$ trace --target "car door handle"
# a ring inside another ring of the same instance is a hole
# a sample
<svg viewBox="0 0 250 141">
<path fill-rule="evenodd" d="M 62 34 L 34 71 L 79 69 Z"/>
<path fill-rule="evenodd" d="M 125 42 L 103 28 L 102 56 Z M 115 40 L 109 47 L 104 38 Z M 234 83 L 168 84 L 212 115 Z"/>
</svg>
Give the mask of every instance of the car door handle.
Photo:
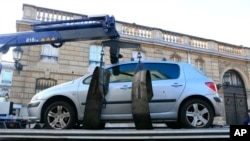
<svg viewBox="0 0 250 141">
<path fill-rule="evenodd" d="M 119 89 L 125 90 L 130 89 L 133 87 L 124 86 Z"/>
<path fill-rule="evenodd" d="M 170 86 L 175 87 L 180 87 L 184 85 L 179 84 L 174 84 Z"/>
</svg>

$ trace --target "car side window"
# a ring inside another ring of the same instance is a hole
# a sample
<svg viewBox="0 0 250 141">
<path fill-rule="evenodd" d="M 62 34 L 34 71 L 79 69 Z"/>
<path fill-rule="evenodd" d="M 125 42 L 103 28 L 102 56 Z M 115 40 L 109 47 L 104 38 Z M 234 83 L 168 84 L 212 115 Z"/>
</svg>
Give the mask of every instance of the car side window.
<svg viewBox="0 0 250 141">
<path fill-rule="evenodd" d="M 83 80 L 83 84 L 90 84 L 91 78 L 92 80 L 92 75 L 88 77 Z"/>
<path fill-rule="evenodd" d="M 108 69 L 110 72 L 110 83 L 125 82 L 132 82 L 133 78 L 133 77 L 135 70 L 137 64 L 135 63 L 131 63 L 133 64 L 127 64 L 121 65 L 118 67 L 113 67 Z M 90 76 L 82 81 L 84 82 L 82 83 L 86 84 L 90 84 L 90 82 L 92 78 L 92 76 Z"/>
<path fill-rule="evenodd" d="M 143 69 L 146 69 L 150 71 L 152 81 L 157 80 L 176 79 L 179 77 L 180 73 L 180 69 L 178 65 L 177 64 L 165 63 L 142 63 Z M 109 69 L 111 73 L 110 80 L 111 83 L 120 82 L 132 82 L 133 80 L 133 78 L 137 64 L 135 63 L 131 64 L 127 64 L 119 66 L 119 73 L 112 73 L 112 68 Z"/>
<path fill-rule="evenodd" d="M 110 77 L 110 83 L 121 82 L 131 82 L 133 78 L 133 72 L 121 72 L 117 75 L 115 75 L 111 74 Z"/>
<path fill-rule="evenodd" d="M 136 63 L 131 63 L 133 64 L 128 64 L 120 65 L 120 66 L 115 68 L 115 67 L 109 69 L 111 75 L 110 76 L 110 83 L 123 82 L 132 82 L 136 66 Z"/>
<path fill-rule="evenodd" d="M 160 70 L 150 70 L 151 78 L 151 80 L 160 80 L 167 79 L 166 75 L 165 77 L 161 72 L 158 71 Z"/>
<path fill-rule="evenodd" d="M 179 77 L 180 73 L 180 69 L 178 65 L 177 64 L 165 63 L 145 63 L 144 65 L 144 69 L 148 69 L 150 71 L 151 75 L 151 80 L 160 80 L 173 79 L 177 79 Z"/>
<path fill-rule="evenodd" d="M 143 68 L 149 70 L 151 75 L 151 79 L 152 81 L 157 80 L 176 79 L 179 77 L 180 73 L 180 69 L 178 65 L 177 64 L 165 63 L 143 63 Z M 137 64 L 135 63 L 131 63 L 133 64 L 125 64 L 115 68 L 115 67 L 107 69 L 110 71 L 110 83 L 125 82 L 132 82 L 136 67 Z M 90 83 L 92 76 L 90 76 L 84 80 L 83 83 L 86 84 L 90 84 Z"/>
</svg>

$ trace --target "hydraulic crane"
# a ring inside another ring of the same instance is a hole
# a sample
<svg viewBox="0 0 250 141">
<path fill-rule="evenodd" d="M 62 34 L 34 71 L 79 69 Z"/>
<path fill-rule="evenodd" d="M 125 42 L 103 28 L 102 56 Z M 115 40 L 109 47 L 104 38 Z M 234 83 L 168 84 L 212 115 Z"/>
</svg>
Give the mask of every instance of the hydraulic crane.
<svg viewBox="0 0 250 141">
<path fill-rule="evenodd" d="M 119 38 L 119 35 L 115 28 L 115 18 L 112 16 L 105 15 L 103 16 L 97 16 L 89 17 L 78 19 L 71 20 L 55 21 L 35 23 L 31 25 L 33 31 L 25 32 L 20 32 L 12 34 L 6 34 L 0 35 L 0 50 L 3 54 L 7 53 L 10 47 L 15 46 L 24 46 L 44 44 L 50 44 L 54 47 L 61 47 L 63 43 L 71 41 L 89 40 L 106 39 L 115 39 Z"/>
</svg>

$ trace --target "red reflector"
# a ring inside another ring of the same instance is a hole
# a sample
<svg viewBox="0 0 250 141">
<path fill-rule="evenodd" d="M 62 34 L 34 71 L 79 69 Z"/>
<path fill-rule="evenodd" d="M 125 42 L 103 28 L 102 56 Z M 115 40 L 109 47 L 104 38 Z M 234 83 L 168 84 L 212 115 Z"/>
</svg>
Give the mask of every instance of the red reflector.
<svg viewBox="0 0 250 141">
<path fill-rule="evenodd" d="M 216 92 L 217 92 L 217 88 L 214 82 L 206 82 L 205 84 L 211 89 Z"/>
</svg>

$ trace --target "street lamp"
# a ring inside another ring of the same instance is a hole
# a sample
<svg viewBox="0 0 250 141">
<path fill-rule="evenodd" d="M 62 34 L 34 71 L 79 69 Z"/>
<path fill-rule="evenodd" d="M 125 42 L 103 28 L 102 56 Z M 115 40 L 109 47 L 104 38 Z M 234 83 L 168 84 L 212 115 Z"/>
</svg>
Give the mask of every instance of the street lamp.
<svg viewBox="0 0 250 141">
<path fill-rule="evenodd" d="M 15 61 L 15 67 L 19 72 L 23 69 L 23 65 L 19 62 L 21 60 L 23 53 L 23 51 L 20 46 L 18 46 L 14 49 L 13 50 L 13 58 Z"/>
</svg>

